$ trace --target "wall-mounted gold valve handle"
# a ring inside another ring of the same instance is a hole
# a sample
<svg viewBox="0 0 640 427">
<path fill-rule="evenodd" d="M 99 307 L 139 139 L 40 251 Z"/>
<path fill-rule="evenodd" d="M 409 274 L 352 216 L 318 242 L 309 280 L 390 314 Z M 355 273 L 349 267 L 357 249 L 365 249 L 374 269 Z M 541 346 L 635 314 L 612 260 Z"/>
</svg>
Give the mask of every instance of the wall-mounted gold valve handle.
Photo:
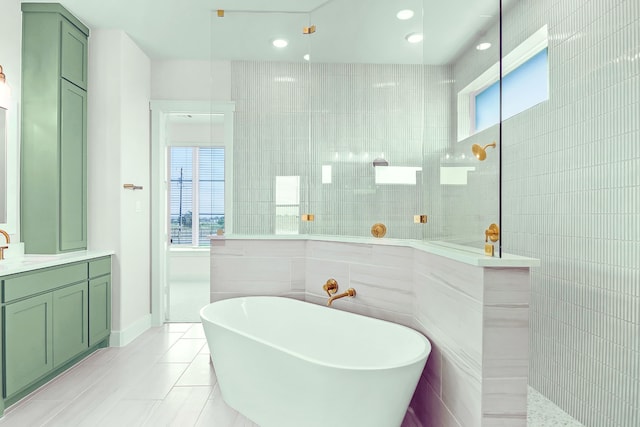
<svg viewBox="0 0 640 427">
<path fill-rule="evenodd" d="M 327 282 L 323 285 L 323 289 L 328 295 L 330 297 L 338 291 L 338 284 L 336 280 L 332 278 L 331 278 L 327 280 Z"/>
<path fill-rule="evenodd" d="M 500 237 L 500 233 L 498 225 L 494 223 L 492 223 L 489 227 L 489 228 L 485 230 L 485 242 L 487 242 L 491 239 L 491 242 L 496 242 Z"/>
<path fill-rule="evenodd" d="M 385 236 L 387 230 L 385 225 L 381 223 L 375 223 L 371 228 L 371 233 L 374 237 L 379 238 L 381 238 Z"/>
</svg>

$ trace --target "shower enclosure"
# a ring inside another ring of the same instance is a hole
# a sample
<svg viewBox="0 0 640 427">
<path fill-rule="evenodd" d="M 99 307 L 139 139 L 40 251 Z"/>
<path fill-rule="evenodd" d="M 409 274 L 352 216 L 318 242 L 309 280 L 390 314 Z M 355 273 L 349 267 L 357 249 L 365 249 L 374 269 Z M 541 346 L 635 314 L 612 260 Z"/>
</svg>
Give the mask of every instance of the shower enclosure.
<svg viewBox="0 0 640 427">
<path fill-rule="evenodd" d="M 231 100 L 235 104 L 233 154 L 233 180 L 224 190 L 233 192 L 233 205 L 225 207 L 225 215 L 232 217 L 233 228 L 225 231 L 234 235 L 304 235 L 347 238 L 372 238 L 372 226 L 383 223 L 384 239 L 407 239 L 457 245 L 474 250 L 485 248 L 485 239 L 495 246 L 495 256 L 501 256 L 499 232 L 501 218 L 500 191 L 500 78 L 501 62 L 500 23 L 501 5 L 499 0 L 468 2 L 458 0 L 435 6 L 422 1 L 389 2 L 384 0 L 321 0 L 305 2 L 300 11 L 221 9 L 211 15 L 211 67 L 229 60 L 231 75 Z M 273 46 L 276 39 L 284 40 L 285 47 Z"/>
</svg>

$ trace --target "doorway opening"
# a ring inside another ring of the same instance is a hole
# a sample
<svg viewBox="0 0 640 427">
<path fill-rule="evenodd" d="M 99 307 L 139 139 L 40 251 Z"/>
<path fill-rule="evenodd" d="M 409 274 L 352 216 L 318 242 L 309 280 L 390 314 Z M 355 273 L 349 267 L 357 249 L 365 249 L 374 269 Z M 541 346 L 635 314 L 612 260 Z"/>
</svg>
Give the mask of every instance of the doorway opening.
<svg viewBox="0 0 640 427">
<path fill-rule="evenodd" d="M 199 322 L 199 309 L 210 302 L 210 237 L 231 231 L 232 182 L 233 146 L 233 117 L 234 105 L 230 103 L 213 104 L 208 102 L 157 101 L 151 103 L 152 123 L 152 178 L 155 189 L 152 193 L 152 319 L 155 326 L 167 322 Z"/>
</svg>

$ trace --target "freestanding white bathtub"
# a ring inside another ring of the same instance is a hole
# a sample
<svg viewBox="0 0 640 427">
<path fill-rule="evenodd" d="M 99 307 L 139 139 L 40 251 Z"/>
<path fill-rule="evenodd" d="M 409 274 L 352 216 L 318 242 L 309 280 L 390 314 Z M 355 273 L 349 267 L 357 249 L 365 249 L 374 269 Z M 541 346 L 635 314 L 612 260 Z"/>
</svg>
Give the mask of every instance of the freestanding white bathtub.
<svg viewBox="0 0 640 427">
<path fill-rule="evenodd" d="M 431 348 L 429 341 L 416 331 L 401 325 L 287 298 L 275 297 L 245 297 L 218 301 L 203 307 L 200 314 L 223 399 L 229 405 L 262 427 L 400 427 Z"/>
</svg>

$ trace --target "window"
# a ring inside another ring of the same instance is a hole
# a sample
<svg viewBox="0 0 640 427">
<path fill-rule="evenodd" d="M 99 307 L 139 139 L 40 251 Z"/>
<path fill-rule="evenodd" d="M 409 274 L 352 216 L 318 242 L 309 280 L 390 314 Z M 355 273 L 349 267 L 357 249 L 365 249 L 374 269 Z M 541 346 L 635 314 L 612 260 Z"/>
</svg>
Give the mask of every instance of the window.
<svg viewBox="0 0 640 427">
<path fill-rule="evenodd" d="M 170 147 L 170 156 L 169 160 L 170 176 L 169 201 L 170 207 L 171 245 L 210 246 L 209 236 L 216 233 L 218 229 L 224 229 L 225 220 L 224 209 L 224 148 L 218 147 Z"/>
<path fill-rule="evenodd" d="M 505 120 L 548 99 L 548 49 L 545 48 L 503 77 L 502 82 L 502 119 Z M 480 131 L 499 123 L 500 93 L 499 80 L 477 94 L 474 98 L 475 104 L 475 131 Z"/>
<path fill-rule="evenodd" d="M 549 99 L 548 44 L 548 29 L 545 25 L 505 56 L 502 61 L 502 119 L 505 120 L 542 102 Z M 457 101 L 458 119 L 458 142 L 498 123 L 500 118 L 500 63 L 496 63 L 458 93 Z"/>
</svg>

